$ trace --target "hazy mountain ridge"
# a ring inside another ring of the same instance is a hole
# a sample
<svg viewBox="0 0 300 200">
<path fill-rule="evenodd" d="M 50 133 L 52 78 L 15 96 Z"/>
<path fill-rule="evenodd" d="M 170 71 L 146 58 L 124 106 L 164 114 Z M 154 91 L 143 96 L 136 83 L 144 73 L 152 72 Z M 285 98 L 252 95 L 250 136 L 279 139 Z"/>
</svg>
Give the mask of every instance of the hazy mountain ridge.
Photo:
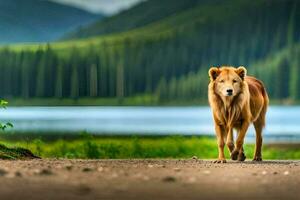
<svg viewBox="0 0 300 200">
<path fill-rule="evenodd" d="M 57 39 L 66 33 L 79 27 L 93 22 L 103 17 L 102 15 L 91 14 L 91 13 L 75 8 L 44 0 L 0 0 L 0 43 L 35 42 L 49 42 Z"/>
<path fill-rule="evenodd" d="M 83 38 L 114 33 L 118 33 L 138 28 L 154 23 L 171 16 L 176 15 L 181 12 L 192 8 L 199 5 L 210 5 L 215 4 L 223 0 L 186 0 L 182 1 L 166 0 L 147 0 L 149 1 L 144 1 L 137 5 L 116 15 L 94 23 L 90 25 L 70 33 L 65 36 L 64 39 L 70 39 Z"/>
</svg>

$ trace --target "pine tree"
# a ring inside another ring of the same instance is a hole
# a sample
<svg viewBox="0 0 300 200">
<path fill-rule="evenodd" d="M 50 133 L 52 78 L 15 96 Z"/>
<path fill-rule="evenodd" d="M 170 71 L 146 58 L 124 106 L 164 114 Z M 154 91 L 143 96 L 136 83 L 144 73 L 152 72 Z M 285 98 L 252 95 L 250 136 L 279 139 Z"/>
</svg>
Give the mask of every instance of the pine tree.
<svg viewBox="0 0 300 200">
<path fill-rule="evenodd" d="M 290 89 L 290 97 L 294 100 L 296 100 L 298 95 L 298 90 L 299 90 L 298 86 L 299 72 L 299 68 L 296 63 L 292 61 L 293 59 L 293 55 L 295 55 L 295 40 L 294 36 L 295 24 L 295 16 L 297 8 L 297 1 L 295 1 L 291 12 L 288 24 L 287 39 L 287 44 L 289 51 L 289 59 L 291 64 L 290 69 L 290 83 L 289 81 Z"/>
<path fill-rule="evenodd" d="M 79 87 L 78 72 L 77 66 L 73 65 L 72 67 L 71 82 L 71 98 L 76 99 L 78 99 L 79 95 Z"/>
<path fill-rule="evenodd" d="M 55 97 L 58 98 L 62 98 L 63 96 L 63 78 L 64 76 L 63 63 L 59 63 L 61 64 L 58 64 L 56 71 L 56 76 L 55 93 Z"/>
<path fill-rule="evenodd" d="M 159 100 L 159 101 L 163 101 L 168 100 L 168 91 L 166 79 L 163 77 L 162 76 L 161 80 L 160 80 L 156 90 L 156 95 L 158 96 Z"/>
<path fill-rule="evenodd" d="M 89 92 L 90 93 L 89 96 L 92 97 L 97 97 L 98 93 L 98 75 L 97 68 L 96 64 L 92 64 L 90 68 L 90 73 L 89 80 L 90 82 L 89 87 L 90 85 Z"/>
</svg>

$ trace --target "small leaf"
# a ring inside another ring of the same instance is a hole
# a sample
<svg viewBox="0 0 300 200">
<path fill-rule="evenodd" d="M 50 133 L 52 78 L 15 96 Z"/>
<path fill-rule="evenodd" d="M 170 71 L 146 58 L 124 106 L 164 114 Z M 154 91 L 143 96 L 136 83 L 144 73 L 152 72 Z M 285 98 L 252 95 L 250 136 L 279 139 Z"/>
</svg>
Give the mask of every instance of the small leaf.
<svg viewBox="0 0 300 200">
<path fill-rule="evenodd" d="M 8 102 L 4 100 L 0 100 L 0 107 L 5 108 L 6 108 L 6 107 L 8 103 Z"/>
<path fill-rule="evenodd" d="M 6 125 L 0 124 L 0 129 L 4 131 L 6 127 Z"/>
<path fill-rule="evenodd" d="M 8 122 L 7 121 L 6 125 L 11 128 L 15 127 L 14 126 L 12 123 Z"/>
<path fill-rule="evenodd" d="M 2 105 L 7 105 L 9 103 L 7 101 L 3 100 L 1 100 L 0 103 Z"/>
</svg>

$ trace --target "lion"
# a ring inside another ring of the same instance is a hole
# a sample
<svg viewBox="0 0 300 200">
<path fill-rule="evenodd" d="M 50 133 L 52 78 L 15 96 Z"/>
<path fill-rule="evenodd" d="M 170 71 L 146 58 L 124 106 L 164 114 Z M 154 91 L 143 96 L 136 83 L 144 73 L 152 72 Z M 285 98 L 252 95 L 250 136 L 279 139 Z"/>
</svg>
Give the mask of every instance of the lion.
<svg viewBox="0 0 300 200">
<path fill-rule="evenodd" d="M 262 161 L 262 155 L 261 151 L 262 147 L 262 131 L 265 125 L 265 120 L 267 109 L 269 102 L 269 98 L 263 83 L 255 77 L 247 76 L 247 71 L 245 67 L 241 66 L 237 68 L 230 66 L 224 66 L 220 67 L 211 67 L 209 71 L 210 82 L 208 88 L 208 99 L 212 110 L 218 145 L 219 156 L 215 163 L 226 163 L 226 159 L 224 153 L 225 142 L 229 150 L 232 160 L 244 161 L 246 157 L 243 149 L 244 139 L 249 126 L 253 123 L 256 133 L 256 140 L 255 151 L 253 161 Z M 233 129 L 236 129 L 238 134 L 235 145 L 233 138 Z"/>
</svg>

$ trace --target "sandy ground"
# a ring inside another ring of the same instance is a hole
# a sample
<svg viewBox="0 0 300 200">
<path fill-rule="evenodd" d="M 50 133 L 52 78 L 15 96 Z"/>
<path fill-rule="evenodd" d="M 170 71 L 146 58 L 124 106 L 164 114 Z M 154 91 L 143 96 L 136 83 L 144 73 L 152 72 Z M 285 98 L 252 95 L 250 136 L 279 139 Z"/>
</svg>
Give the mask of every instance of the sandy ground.
<svg viewBox="0 0 300 200">
<path fill-rule="evenodd" d="M 176 199 L 180 200 L 199 199 L 250 199 L 261 200 L 270 199 L 274 200 L 279 199 L 300 199 L 300 161 L 265 161 L 261 163 L 257 163 L 249 161 L 243 163 L 237 162 L 231 162 L 224 164 L 215 164 L 207 160 L 188 159 L 190 160 L 44 160 L 22 161 L 0 161 L 0 191 L 1 199 L 29 199 L 33 200 L 38 199 L 114 199 L 118 200 L 125 199 L 139 199 L 143 200 L 166 199 Z"/>
</svg>

